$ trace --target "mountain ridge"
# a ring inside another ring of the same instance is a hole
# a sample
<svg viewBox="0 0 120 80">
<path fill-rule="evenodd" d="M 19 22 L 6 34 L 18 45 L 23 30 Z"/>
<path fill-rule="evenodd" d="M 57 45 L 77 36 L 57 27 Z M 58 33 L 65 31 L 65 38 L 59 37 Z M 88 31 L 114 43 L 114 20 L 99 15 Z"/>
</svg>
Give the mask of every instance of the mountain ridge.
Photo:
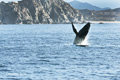
<svg viewBox="0 0 120 80">
<path fill-rule="evenodd" d="M 73 8 L 81 10 L 83 9 L 94 10 L 102 10 L 111 9 L 107 7 L 106 8 L 102 8 L 98 7 L 86 2 L 82 3 L 84 2 L 76 1 L 77 0 L 73 1 L 69 2 L 69 3 Z"/>
<path fill-rule="evenodd" d="M 74 22 L 77 23 L 81 23 L 83 20 L 88 21 L 120 21 L 120 8 L 104 10 L 87 10 L 88 9 L 83 10 L 79 10 L 75 9 L 66 2 L 65 2 L 62 0 L 24 0 L 16 2 L 11 2 L 7 3 L 3 2 L 0 3 L 0 24 L 61 24 Z"/>
</svg>

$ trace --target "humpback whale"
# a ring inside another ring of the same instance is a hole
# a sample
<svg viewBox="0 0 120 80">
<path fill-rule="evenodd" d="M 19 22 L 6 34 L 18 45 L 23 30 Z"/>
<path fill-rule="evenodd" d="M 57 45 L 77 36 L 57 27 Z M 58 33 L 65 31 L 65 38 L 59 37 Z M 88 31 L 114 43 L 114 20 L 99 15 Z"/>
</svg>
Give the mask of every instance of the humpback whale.
<svg viewBox="0 0 120 80">
<path fill-rule="evenodd" d="M 71 22 L 72 24 L 73 31 L 76 35 L 75 39 L 74 40 L 74 44 L 77 45 L 83 46 L 87 46 L 89 44 L 85 44 L 83 43 L 85 40 L 90 28 L 90 23 L 88 22 L 78 33 L 74 26 L 73 22 Z"/>
</svg>

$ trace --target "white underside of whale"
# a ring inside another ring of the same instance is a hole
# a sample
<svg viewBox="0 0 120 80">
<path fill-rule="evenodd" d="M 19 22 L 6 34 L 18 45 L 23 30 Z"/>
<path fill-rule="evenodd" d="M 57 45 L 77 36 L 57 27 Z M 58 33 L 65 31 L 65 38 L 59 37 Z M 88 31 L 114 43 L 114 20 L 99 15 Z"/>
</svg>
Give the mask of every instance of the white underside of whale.
<svg viewBox="0 0 120 80">
<path fill-rule="evenodd" d="M 88 44 L 88 42 L 87 39 L 88 41 L 87 36 L 85 39 L 79 38 L 81 37 L 76 36 L 74 40 L 74 44 L 76 45 L 80 45 L 87 46 Z"/>
</svg>

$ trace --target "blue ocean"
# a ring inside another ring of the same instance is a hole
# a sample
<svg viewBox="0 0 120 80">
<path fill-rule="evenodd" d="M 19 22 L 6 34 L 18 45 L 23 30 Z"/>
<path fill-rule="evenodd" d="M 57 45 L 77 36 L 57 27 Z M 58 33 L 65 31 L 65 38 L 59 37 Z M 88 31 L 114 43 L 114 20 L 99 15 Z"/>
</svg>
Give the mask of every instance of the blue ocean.
<svg viewBox="0 0 120 80">
<path fill-rule="evenodd" d="M 75 36 L 74 32 L 73 32 L 71 24 L 41 24 L 21 25 L 23 24 L 17 25 L 0 25 L 0 80 L 120 80 L 120 23 L 107 23 L 103 24 L 91 24 L 91 27 L 88 36 L 87 35 L 88 39 L 87 41 L 90 45 L 86 47 L 82 47 L 74 45 L 73 43 Z M 86 24 L 75 24 L 75 25 L 78 31 L 79 30 Z"/>
</svg>

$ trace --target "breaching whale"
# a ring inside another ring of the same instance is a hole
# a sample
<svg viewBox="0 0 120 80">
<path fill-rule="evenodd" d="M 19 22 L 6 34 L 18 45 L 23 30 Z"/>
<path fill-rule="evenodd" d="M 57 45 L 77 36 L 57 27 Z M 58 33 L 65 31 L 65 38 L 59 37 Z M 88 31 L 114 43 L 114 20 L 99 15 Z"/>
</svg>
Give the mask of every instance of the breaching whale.
<svg viewBox="0 0 120 80">
<path fill-rule="evenodd" d="M 83 44 L 83 43 L 85 40 L 90 28 L 90 23 L 88 22 L 78 33 L 74 26 L 72 21 L 72 25 L 73 31 L 76 35 L 74 42 L 75 45 L 86 46 L 88 46 L 88 44 Z"/>
</svg>

